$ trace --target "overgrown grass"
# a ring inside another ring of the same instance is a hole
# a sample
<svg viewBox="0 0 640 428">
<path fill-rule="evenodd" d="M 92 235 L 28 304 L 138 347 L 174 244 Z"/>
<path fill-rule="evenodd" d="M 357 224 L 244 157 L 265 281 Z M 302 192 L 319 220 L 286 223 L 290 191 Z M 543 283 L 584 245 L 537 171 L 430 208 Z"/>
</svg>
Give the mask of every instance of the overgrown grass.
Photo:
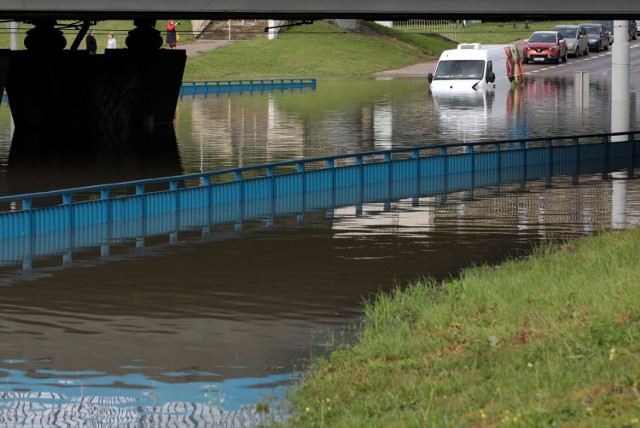
<svg viewBox="0 0 640 428">
<path fill-rule="evenodd" d="M 410 285 L 406 290 L 378 296 L 377 302 L 365 305 L 365 320 L 357 345 L 334 352 L 329 358 L 318 361 L 291 396 L 297 416 L 292 426 L 497 426 L 640 426 L 640 247 L 640 229 L 636 228 L 541 249 L 529 260 L 508 262 L 498 267 L 485 266 L 469 270 L 459 278 L 439 285 L 427 280 Z"/>
</svg>

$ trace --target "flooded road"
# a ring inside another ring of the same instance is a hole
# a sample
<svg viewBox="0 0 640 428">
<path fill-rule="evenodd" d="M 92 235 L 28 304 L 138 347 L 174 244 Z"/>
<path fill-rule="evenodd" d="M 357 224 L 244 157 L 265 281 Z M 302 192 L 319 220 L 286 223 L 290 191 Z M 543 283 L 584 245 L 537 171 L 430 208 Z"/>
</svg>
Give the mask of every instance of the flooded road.
<svg viewBox="0 0 640 428">
<path fill-rule="evenodd" d="M 162 235 L 139 246 L 134 241 L 115 244 L 107 261 L 94 249 L 76 252 L 69 266 L 58 256 L 35 261 L 29 273 L 16 266 L 0 266 L 0 422 L 54 408 L 76 418 L 89 401 L 102 422 L 121 420 L 139 422 L 155 415 L 166 421 L 186 421 L 189 417 L 220 418 L 219 412 L 242 412 L 243 406 L 284 396 L 287 387 L 311 359 L 353 339 L 350 327 L 358 322 L 363 300 L 421 277 L 446 278 L 469 266 L 521 255 L 544 241 L 584 235 L 637 224 L 640 216 L 640 186 L 636 180 L 602 180 L 600 176 L 587 176 L 575 187 L 569 178 L 555 178 L 550 189 L 538 182 L 501 188 L 498 196 L 490 189 L 478 189 L 470 200 L 466 194 L 451 194 L 444 200 L 431 197 L 363 206 L 362 215 L 353 206 L 291 217 L 217 228 L 205 239 L 200 232 L 182 233 L 177 243 Z M 11 161 L 12 130 L 7 106 L 0 106 L 0 194 L 10 194 L 119 180 L 194 172 L 368 150 L 455 142 L 609 132 L 609 81 L 592 79 L 590 110 L 576 108 L 570 78 L 530 78 L 521 90 L 468 99 L 433 99 L 423 78 L 320 80 L 315 90 L 191 97 L 180 100 L 174 130 L 167 136 L 175 140 L 175 157 L 156 163 L 157 156 L 122 156 L 122 167 L 81 157 L 59 162 L 65 155 L 33 165 Z M 637 128 L 640 97 L 636 88 L 632 100 L 632 129 Z"/>
</svg>

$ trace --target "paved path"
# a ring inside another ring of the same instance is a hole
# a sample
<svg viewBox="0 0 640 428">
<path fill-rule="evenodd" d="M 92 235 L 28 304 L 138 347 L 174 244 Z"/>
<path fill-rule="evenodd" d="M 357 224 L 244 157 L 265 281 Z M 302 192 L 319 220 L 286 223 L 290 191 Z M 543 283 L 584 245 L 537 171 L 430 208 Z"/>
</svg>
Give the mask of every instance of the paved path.
<svg viewBox="0 0 640 428">
<path fill-rule="evenodd" d="M 437 60 L 411 65 L 400 69 L 394 70 L 390 70 L 374 73 L 372 75 L 377 77 L 388 76 L 407 76 L 426 77 L 429 72 L 434 72 L 437 64 Z"/>
<path fill-rule="evenodd" d="M 234 41 L 216 40 L 212 40 L 198 39 L 193 42 L 182 44 L 178 44 L 177 48 L 185 50 L 188 58 L 196 56 L 202 53 L 210 51 L 220 47 L 228 45 L 234 43 Z"/>
</svg>

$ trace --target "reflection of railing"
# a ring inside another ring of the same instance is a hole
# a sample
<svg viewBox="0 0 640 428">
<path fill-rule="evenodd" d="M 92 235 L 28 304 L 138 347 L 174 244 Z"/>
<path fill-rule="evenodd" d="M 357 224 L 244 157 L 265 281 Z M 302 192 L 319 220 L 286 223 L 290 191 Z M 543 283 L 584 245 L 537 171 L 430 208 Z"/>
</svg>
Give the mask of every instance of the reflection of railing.
<svg viewBox="0 0 640 428">
<path fill-rule="evenodd" d="M 31 259 L 56 254 L 70 255 L 76 249 L 101 246 L 101 253 L 108 255 L 110 243 L 168 234 L 176 241 L 178 231 L 202 228 L 204 234 L 214 225 L 232 224 L 254 219 L 271 219 L 276 215 L 296 214 L 336 207 L 422 196 L 439 195 L 485 187 L 499 188 L 500 184 L 545 180 L 549 186 L 553 176 L 573 176 L 576 183 L 580 174 L 608 173 L 626 168 L 630 179 L 639 160 L 640 131 L 628 133 L 454 144 L 395 149 L 290 161 L 210 172 L 13 196 L 0 197 L 0 248 L 0 265 L 23 263 L 23 269 L 30 269 Z M 627 141 L 613 141 L 622 138 Z"/>
<path fill-rule="evenodd" d="M 273 413 L 273 408 L 268 412 L 260 412 L 253 406 L 243 406 L 235 410 L 227 410 L 211 403 L 175 401 L 151 405 L 142 405 L 137 397 L 129 396 L 90 396 L 72 397 L 50 392 L 0 392 L 0 420 L 3 426 L 41 426 L 45 427 L 82 425 L 81 421 L 92 421 L 91 426 L 178 426 L 182 427 L 203 426 L 235 427 L 258 426 L 268 426 L 277 423 L 281 424 L 286 418 L 284 412 Z"/>
<path fill-rule="evenodd" d="M 295 78 L 291 79 L 262 79 L 240 80 L 214 81 L 183 81 L 179 93 L 180 97 L 187 95 L 192 95 L 218 93 L 239 92 L 243 91 L 252 92 L 258 92 L 276 90 L 283 90 L 305 88 L 315 89 L 317 83 L 315 78 Z M 8 104 L 8 100 L 7 95 L 3 92 L 1 102 L 3 104 Z"/>
<path fill-rule="evenodd" d="M 180 96 L 189 95 L 228 92 L 253 91 L 257 92 L 275 90 L 281 90 L 301 88 L 316 88 L 316 79 L 310 78 L 298 78 L 296 79 L 262 79 L 240 80 L 218 81 L 183 81 L 180 91 Z"/>
</svg>

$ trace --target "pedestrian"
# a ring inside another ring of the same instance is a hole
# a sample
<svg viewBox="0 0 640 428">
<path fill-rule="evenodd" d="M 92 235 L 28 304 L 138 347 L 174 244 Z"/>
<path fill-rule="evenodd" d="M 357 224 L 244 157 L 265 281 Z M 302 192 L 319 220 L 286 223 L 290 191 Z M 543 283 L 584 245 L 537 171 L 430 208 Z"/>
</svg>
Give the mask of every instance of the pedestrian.
<svg viewBox="0 0 640 428">
<path fill-rule="evenodd" d="M 89 54 L 96 54 L 97 50 L 97 44 L 93 30 L 92 29 L 86 37 L 86 48 Z"/>
<path fill-rule="evenodd" d="M 108 33 L 108 37 L 106 49 L 116 49 L 117 45 L 115 36 L 113 32 Z"/>
<path fill-rule="evenodd" d="M 170 49 L 175 49 L 177 44 L 178 36 L 176 32 L 176 26 L 181 24 L 179 23 L 175 23 L 174 20 L 170 20 L 167 24 L 166 42 L 168 45 Z"/>
</svg>

